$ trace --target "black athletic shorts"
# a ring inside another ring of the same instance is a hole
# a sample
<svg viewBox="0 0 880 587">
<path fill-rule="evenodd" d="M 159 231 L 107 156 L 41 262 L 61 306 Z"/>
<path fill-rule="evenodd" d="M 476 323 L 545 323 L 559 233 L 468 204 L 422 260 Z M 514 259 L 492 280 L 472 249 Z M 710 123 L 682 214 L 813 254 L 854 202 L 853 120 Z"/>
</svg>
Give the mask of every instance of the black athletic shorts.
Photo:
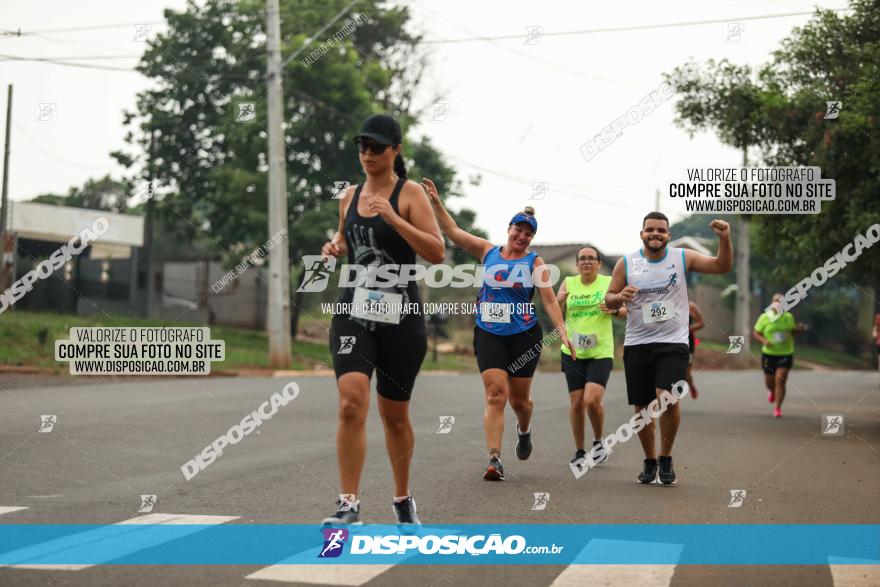
<svg viewBox="0 0 880 587">
<path fill-rule="evenodd" d="M 775 374 L 777 368 L 786 368 L 791 369 L 793 365 L 793 355 L 786 355 L 778 356 L 763 354 L 762 352 L 762 369 L 765 374 Z"/>
<path fill-rule="evenodd" d="M 577 358 L 573 360 L 570 355 L 561 352 L 561 370 L 565 375 L 568 390 L 571 392 L 584 389 L 588 383 L 594 383 L 606 388 L 613 366 L 613 358 Z"/>
<path fill-rule="evenodd" d="M 479 371 L 483 372 L 493 368 L 506 370 L 510 377 L 528 378 L 532 377 L 538 365 L 543 344 L 542 340 L 543 334 L 540 324 L 536 323 L 533 327 L 526 331 L 510 335 L 500 335 L 487 332 L 478 326 L 474 326 L 474 334 L 473 343 Z"/>
<path fill-rule="evenodd" d="M 624 346 L 624 361 L 628 401 L 630 405 L 646 406 L 657 397 L 656 389 L 671 390 L 674 384 L 685 379 L 689 358 L 688 345 L 684 343 L 649 343 L 645 344 Z"/>
<path fill-rule="evenodd" d="M 424 330 L 413 330 L 389 329 L 378 326 L 372 331 L 351 320 L 345 315 L 335 315 L 331 323 L 329 346 L 337 379 L 344 374 L 351 372 L 361 372 L 371 378 L 375 368 L 377 375 L 377 390 L 380 396 L 390 400 L 409 401 L 419 371 L 427 351 L 427 340 Z"/>
</svg>

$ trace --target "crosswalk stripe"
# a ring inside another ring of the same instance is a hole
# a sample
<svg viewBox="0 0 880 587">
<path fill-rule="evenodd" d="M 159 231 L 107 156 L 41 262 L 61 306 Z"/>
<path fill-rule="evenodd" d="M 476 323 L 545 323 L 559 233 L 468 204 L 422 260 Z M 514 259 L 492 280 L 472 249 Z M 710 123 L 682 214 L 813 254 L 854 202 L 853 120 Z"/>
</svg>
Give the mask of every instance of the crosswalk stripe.
<svg viewBox="0 0 880 587">
<path fill-rule="evenodd" d="M 167 538 L 158 538 L 152 543 L 141 540 L 126 549 L 124 541 L 107 535 L 103 528 L 79 533 L 26 547 L 6 554 L 5 557 L 19 557 L 22 561 L 40 557 L 50 553 L 63 553 L 67 555 L 74 555 L 79 551 L 87 552 L 94 549 L 97 541 L 111 541 L 119 543 L 111 558 L 122 557 L 137 551 L 152 547 L 167 541 Z M 198 525 L 209 525 L 225 523 L 239 518 L 236 516 L 221 516 L 154 513 L 140 516 L 111 525 L 114 526 L 151 524 Z M 81 570 L 101 563 L 87 564 L 22 564 L 2 564 L 0 567 L 11 567 L 21 569 L 60 570 Z M 197 532 L 197 528 L 186 534 Z"/>
<path fill-rule="evenodd" d="M 627 585 L 634 584 L 651 587 L 665 587 L 669 585 L 675 572 L 676 564 L 580 564 L 574 563 L 565 568 L 549 587 L 576 587 L 587 584 L 596 586 L 609 585 Z M 681 544 L 593 539 L 586 544 L 575 560 L 585 557 L 604 560 L 622 552 L 650 553 L 663 560 L 678 559 L 683 548 Z"/>
<path fill-rule="evenodd" d="M 137 524 L 204 525 L 222 524 L 239 518 L 238 516 L 193 515 L 185 514 L 175 514 L 153 513 L 134 518 L 118 523 L 118 525 Z"/>
<path fill-rule="evenodd" d="M 873 587 L 880 584 L 880 565 L 873 560 L 859 559 L 835 556 L 829 558 L 829 567 L 835 587 Z M 873 564 L 863 564 L 865 563 L 875 563 Z"/>
<path fill-rule="evenodd" d="M 369 565 L 365 564 L 345 565 L 300 565 L 276 564 L 261 569 L 245 577 L 247 579 L 269 580 L 278 581 L 306 583 L 321 585 L 337 585 L 351 587 L 357 587 L 366 583 L 390 569 L 396 565 Z"/>
<path fill-rule="evenodd" d="M 22 510 L 29 509 L 28 507 L 8 506 L 0 506 L 0 515 Z"/>
<path fill-rule="evenodd" d="M 835 587 L 874 587 L 880 584 L 880 565 L 829 565 Z"/>
<path fill-rule="evenodd" d="M 580 587 L 584 585 L 590 585 L 595 587 L 625 585 L 637 585 L 649 587 L 665 587 L 669 585 L 677 565 L 586 565 L 574 564 L 569 566 L 552 582 L 551 587 Z"/>
<path fill-rule="evenodd" d="M 249 579 L 308 583 L 319 585 L 335 585 L 349 587 L 357 587 L 370 581 L 397 565 L 400 561 L 393 564 L 360 564 L 342 565 L 320 564 L 315 565 L 303 564 L 288 564 L 280 563 L 271 565 L 258 570 L 244 578 Z M 320 544 L 316 543 L 315 548 L 302 551 L 293 555 L 286 560 L 302 559 L 305 555 L 316 556 L 312 551 L 317 551 Z M 423 526 L 421 532 L 426 534 L 433 532 L 444 534 L 443 530 Z M 415 554 L 410 554 L 401 560 L 408 559 Z"/>
</svg>

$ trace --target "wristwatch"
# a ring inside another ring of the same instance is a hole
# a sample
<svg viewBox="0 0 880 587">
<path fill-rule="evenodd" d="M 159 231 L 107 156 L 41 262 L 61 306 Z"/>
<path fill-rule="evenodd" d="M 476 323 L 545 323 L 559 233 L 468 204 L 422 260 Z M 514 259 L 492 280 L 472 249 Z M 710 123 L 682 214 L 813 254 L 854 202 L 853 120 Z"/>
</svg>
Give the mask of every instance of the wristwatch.
<svg viewBox="0 0 880 587">
<path fill-rule="evenodd" d="M 619 316 L 620 311 L 618 310 L 620 309 L 616 309 L 611 313 L 615 316 Z"/>
</svg>

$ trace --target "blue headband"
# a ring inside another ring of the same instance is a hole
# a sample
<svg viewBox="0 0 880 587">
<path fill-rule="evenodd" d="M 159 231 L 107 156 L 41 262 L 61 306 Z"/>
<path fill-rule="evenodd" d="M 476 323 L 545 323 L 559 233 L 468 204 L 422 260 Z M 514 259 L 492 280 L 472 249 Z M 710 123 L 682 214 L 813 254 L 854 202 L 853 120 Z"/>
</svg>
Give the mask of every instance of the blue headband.
<svg viewBox="0 0 880 587">
<path fill-rule="evenodd" d="M 537 233 L 537 227 L 538 227 L 536 219 L 532 216 L 522 213 L 518 213 L 510 220 L 510 225 L 516 224 L 520 222 L 526 222 L 532 227 L 533 233 Z"/>
</svg>

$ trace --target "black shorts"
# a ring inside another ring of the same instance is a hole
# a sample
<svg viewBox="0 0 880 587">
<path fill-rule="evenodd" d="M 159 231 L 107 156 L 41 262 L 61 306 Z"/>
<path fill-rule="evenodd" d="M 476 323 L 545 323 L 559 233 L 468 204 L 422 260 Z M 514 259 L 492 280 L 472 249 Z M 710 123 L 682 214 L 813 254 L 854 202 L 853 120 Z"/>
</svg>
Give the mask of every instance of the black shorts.
<svg viewBox="0 0 880 587">
<path fill-rule="evenodd" d="M 329 346 L 337 379 L 344 374 L 351 372 L 361 372 L 371 378 L 375 368 L 377 375 L 377 390 L 380 396 L 390 400 L 409 401 L 419 371 L 427 351 L 427 341 L 425 332 L 417 330 L 412 331 L 382 328 L 381 325 L 372 331 L 351 320 L 345 314 L 332 317 Z"/>
<path fill-rule="evenodd" d="M 570 355 L 561 352 L 561 370 L 565 375 L 568 390 L 571 392 L 584 389 L 588 383 L 594 383 L 606 388 L 613 366 L 613 358 L 577 358 L 573 360 Z"/>
<path fill-rule="evenodd" d="M 510 377 L 528 378 L 532 377 L 538 365 L 543 345 L 542 341 L 543 335 L 540 324 L 536 323 L 533 327 L 526 331 L 510 335 L 501 335 L 487 332 L 478 326 L 474 326 L 474 334 L 473 343 L 479 371 L 483 372 L 493 368 L 507 371 Z"/>
<path fill-rule="evenodd" d="M 656 389 L 671 390 L 674 384 L 685 379 L 689 358 L 688 345 L 684 343 L 649 343 L 645 344 L 624 346 L 624 361 L 628 401 L 629 405 L 646 406 L 657 397 Z"/>
<path fill-rule="evenodd" d="M 774 374 L 778 368 L 786 368 L 791 369 L 793 365 L 793 355 L 788 355 L 778 356 L 763 354 L 762 352 L 762 369 L 765 374 Z"/>
</svg>

